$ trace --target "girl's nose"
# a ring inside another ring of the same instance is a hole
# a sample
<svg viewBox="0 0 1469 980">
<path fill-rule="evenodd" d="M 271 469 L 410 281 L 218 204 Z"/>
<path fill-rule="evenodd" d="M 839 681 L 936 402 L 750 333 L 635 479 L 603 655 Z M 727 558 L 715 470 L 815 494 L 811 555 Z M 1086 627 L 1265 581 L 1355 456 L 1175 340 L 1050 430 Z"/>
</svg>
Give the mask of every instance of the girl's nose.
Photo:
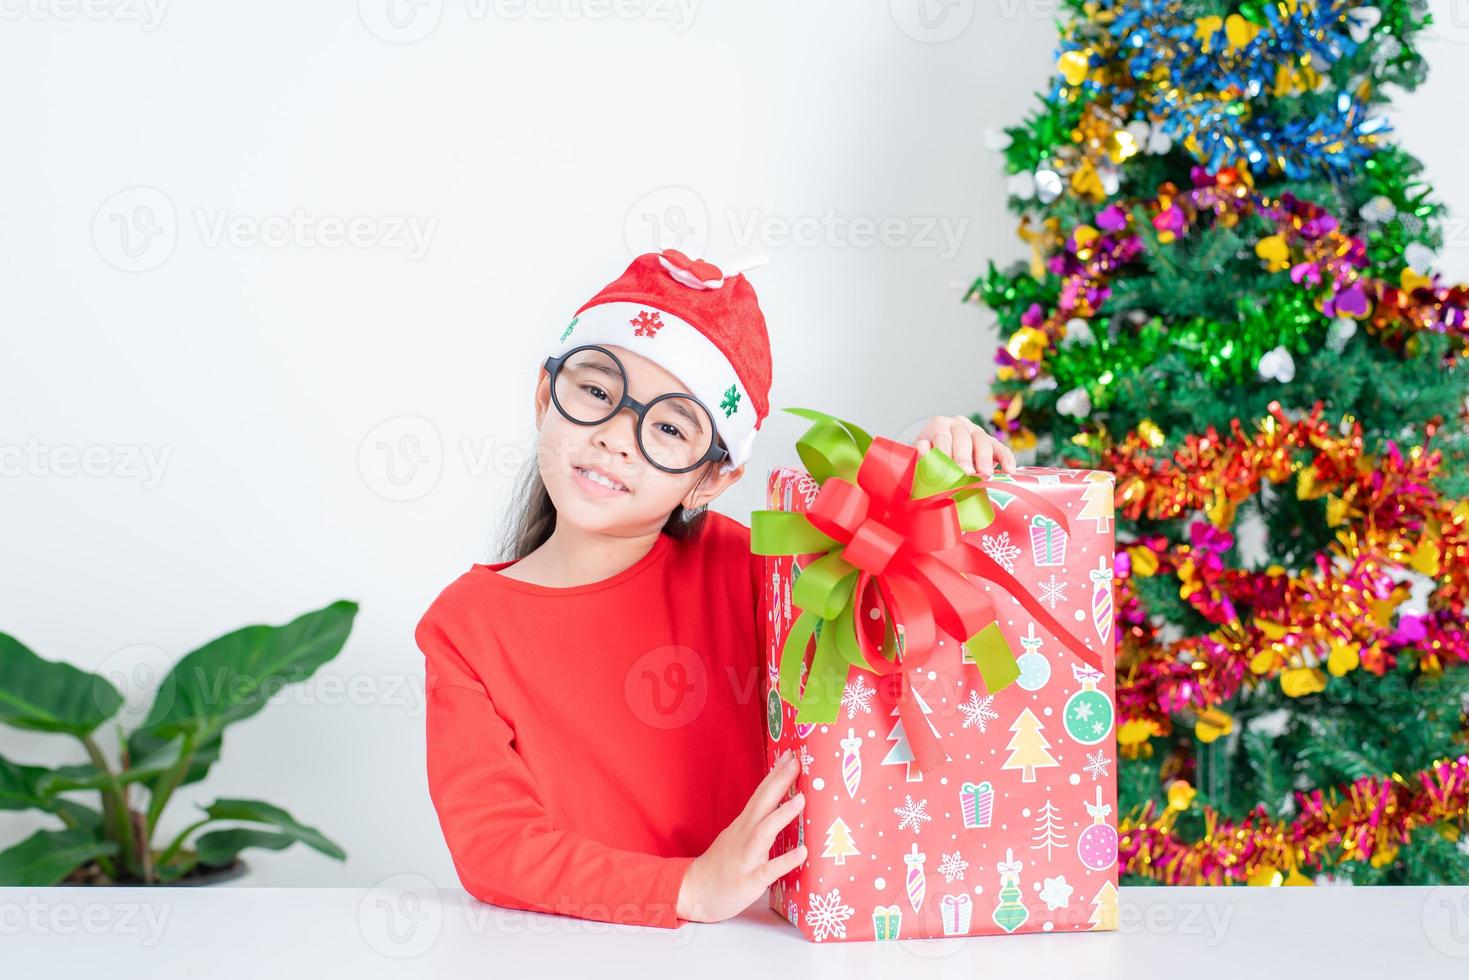
<svg viewBox="0 0 1469 980">
<path fill-rule="evenodd" d="M 637 453 L 635 423 L 635 414 L 629 406 L 600 424 L 594 435 L 594 442 L 611 453 L 622 453 L 630 456 Z"/>
</svg>

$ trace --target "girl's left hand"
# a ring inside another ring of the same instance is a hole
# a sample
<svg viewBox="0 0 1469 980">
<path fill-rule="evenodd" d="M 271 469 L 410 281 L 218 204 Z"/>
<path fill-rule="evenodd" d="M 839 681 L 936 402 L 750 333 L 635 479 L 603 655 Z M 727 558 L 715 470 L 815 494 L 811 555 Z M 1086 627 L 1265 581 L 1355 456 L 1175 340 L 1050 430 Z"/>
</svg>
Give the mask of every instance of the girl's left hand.
<svg viewBox="0 0 1469 980">
<path fill-rule="evenodd" d="M 997 457 L 1004 472 L 1014 474 L 1016 470 L 1016 461 L 1013 451 L 966 417 L 935 416 L 925 424 L 914 444 L 920 454 L 936 447 L 947 454 L 968 474 L 976 474 L 976 468 L 985 477 L 993 476 L 994 461 Z"/>
</svg>

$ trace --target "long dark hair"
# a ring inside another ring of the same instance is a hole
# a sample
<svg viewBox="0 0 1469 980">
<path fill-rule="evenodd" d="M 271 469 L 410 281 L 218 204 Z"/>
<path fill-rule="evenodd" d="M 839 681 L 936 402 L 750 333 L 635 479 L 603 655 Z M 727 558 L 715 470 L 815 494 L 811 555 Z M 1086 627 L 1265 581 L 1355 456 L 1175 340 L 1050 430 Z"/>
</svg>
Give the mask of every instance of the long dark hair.
<svg viewBox="0 0 1469 980">
<path fill-rule="evenodd" d="M 536 457 L 533 453 L 521 473 L 501 535 L 500 558 L 491 560 L 519 560 L 538 548 L 549 538 L 556 524 L 557 511 L 540 474 Z M 678 541 L 697 537 L 707 520 L 707 503 L 691 510 L 680 504 L 672 511 L 661 530 Z M 706 468 L 699 481 L 710 471 Z M 716 461 L 706 465 L 712 467 Z"/>
</svg>

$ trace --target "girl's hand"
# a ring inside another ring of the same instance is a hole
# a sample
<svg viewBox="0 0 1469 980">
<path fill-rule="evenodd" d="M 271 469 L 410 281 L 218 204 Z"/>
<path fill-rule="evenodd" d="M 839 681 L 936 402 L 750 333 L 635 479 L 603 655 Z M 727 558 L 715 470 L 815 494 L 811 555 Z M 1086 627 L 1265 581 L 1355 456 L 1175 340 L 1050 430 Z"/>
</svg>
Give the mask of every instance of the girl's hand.
<svg viewBox="0 0 1469 980">
<path fill-rule="evenodd" d="M 997 456 L 1005 473 L 1012 474 L 1016 473 L 1016 461 L 1013 451 L 966 417 L 936 416 L 925 424 L 914 444 L 920 454 L 936 447 L 947 454 L 968 474 L 976 474 L 976 468 L 986 477 L 993 476 L 993 462 Z"/>
<path fill-rule="evenodd" d="M 769 857 L 777 833 L 799 815 L 805 805 L 803 793 L 780 803 L 801 769 L 794 755 L 788 753 L 755 789 L 743 812 L 715 839 L 708 849 L 691 864 L 685 874 L 677 901 L 677 915 L 684 920 L 714 922 L 737 915 L 752 904 L 770 885 L 806 859 L 807 848 L 802 844 L 776 857 Z"/>
</svg>

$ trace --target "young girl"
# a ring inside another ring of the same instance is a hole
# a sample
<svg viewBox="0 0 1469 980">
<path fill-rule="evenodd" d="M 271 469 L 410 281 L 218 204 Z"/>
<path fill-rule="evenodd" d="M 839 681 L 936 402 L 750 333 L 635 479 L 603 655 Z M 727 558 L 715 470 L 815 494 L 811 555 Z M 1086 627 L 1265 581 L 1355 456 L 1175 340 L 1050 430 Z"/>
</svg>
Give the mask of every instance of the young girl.
<svg viewBox="0 0 1469 980">
<path fill-rule="evenodd" d="M 772 365 L 764 320 L 747 279 L 672 251 L 644 255 L 580 309 L 536 372 L 537 455 L 513 521 L 508 560 L 474 565 L 442 591 L 421 619 L 415 637 L 426 658 L 427 764 L 430 791 L 460 882 L 472 896 L 495 905 L 621 923 L 668 927 L 735 916 L 807 856 L 804 845 L 771 857 L 774 839 L 804 808 L 801 793 L 783 801 L 800 769 L 789 754 L 766 772 L 763 745 L 763 669 L 755 622 L 763 559 L 751 554 L 749 527 L 706 507 L 743 475 L 756 432 L 767 414 Z M 915 448 L 940 447 L 969 472 L 1015 469 L 1012 453 L 965 418 L 936 417 L 923 428 Z"/>
</svg>

